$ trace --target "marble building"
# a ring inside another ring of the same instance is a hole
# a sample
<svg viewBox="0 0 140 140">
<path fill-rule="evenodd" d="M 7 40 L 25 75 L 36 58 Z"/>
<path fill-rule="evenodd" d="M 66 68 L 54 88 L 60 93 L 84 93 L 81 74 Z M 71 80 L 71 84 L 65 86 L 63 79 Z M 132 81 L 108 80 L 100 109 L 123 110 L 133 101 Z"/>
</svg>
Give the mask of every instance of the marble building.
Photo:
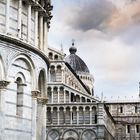
<svg viewBox="0 0 140 140">
<path fill-rule="evenodd" d="M 94 79 L 85 63 L 76 53 L 77 49 L 75 47 L 73 43 L 69 50 L 71 54 L 65 58 L 65 54 L 61 51 L 51 48 L 48 49 L 48 56 L 50 60 L 50 66 L 48 74 L 48 92 L 47 115 L 47 140 L 104 140 L 102 139 L 110 140 L 114 140 L 115 134 L 115 122 L 113 118 L 110 114 L 105 104 L 94 97 L 94 87 L 93 85 Z"/>
<path fill-rule="evenodd" d="M 71 55 L 66 56 L 62 50 L 60 51 L 53 48 L 48 48 L 48 56 L 50 60 L 50 65 L 48 75 L 48 92 L 47 115 L 47 140 L 140 140 L 140 99 L 134 100 L 120 100 L 116 99 L 115 101 L 105 101 L 98 99 L 94 98 L 94 78 L 91 74 L 87 66 L 81 58 L 76 54 L 77 50 L 73 43 L 69 50 Z"/>
<path fill-rule="evenodd" d="M 52 17 L 50 12 L 52 8 L 50 0 L 0 0 L 0 140 L 46 140 L 46 114 L 47 90 L 47 72 L 49 65 L 49 60 L 47 56 L 46 57 L 48 47 L 47 42 L 47 33 L 50 26 L 50 21 Z"/>
</svg>

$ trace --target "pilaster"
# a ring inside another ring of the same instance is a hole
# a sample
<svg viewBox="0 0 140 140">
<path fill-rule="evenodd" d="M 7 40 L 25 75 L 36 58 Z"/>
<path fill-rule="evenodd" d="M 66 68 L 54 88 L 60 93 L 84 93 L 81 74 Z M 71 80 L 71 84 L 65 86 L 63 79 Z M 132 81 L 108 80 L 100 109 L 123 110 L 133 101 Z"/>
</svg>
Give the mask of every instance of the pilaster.
<svg viewBox="0 0 140 140">
<path fill-rule="evenodd" d="M 18 37 L 21 38 L 21 25 L 22 11 L 22 0 L 18 0 Z"/>
<path fill-rule="evenodd" d="M 28 3 L 28 22 L 27 27 L 28 25 L 27 30 L 28 30 L 27 34 L 27 36 L 28 34 L 27 39 L 30 44 L 31 36 L 31 5 L 32 4 Z"/>
<path fill-rule="evenodd" d="M 36 9 L 35 14 L 35 36 L 34 34 L 35 45 L 37 48 L 38 44 L 38 11 Z"/>
<path fill-rule="evenodd" d="M 4 136 L 5 122 L 5 109 L 6 111 L 5 106 L 5 92 L 6 88 L 9 83 L 8 81 L 3 80 L 1 81 L 0 82 L 0 140 L 4 140 Z"/>
<path fill-rule="evenodd" d="M 5 28 L 6 26 L 5 32 L 6 34 L 9 33 L 9 22 L 10 8 L 10 0 L 7 0 L 6 3 L 6 21 L 5 26 L 6 24 Z"/>
</svg>

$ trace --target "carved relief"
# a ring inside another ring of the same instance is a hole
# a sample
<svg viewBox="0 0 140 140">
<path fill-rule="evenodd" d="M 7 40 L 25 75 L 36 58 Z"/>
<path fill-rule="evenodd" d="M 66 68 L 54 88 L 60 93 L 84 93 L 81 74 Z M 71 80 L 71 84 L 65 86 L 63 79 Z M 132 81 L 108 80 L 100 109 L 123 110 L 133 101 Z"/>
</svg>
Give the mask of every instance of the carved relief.
<svg viewBox="0 0 140 140">
<path fill-rule="evenodd" d="M 54 130 L 51 130 L 48 134 L 48 138 L 46 139 L 51 140 L 59 140 L 59 135 L 58 131 Z"/>
<path fill-rule="evenodd" d="M 96 136 L 94 131 L 90 130 L 86 130 L 82 135 L 82 140 L 96 140 Z"/>
<path fill-rule="evenodd" d="M 0 89 L 3 89 L 7 87 L 7 85 L 11 82 L 3 80 L 1 81 L 0 82 Z"/>
</svg>

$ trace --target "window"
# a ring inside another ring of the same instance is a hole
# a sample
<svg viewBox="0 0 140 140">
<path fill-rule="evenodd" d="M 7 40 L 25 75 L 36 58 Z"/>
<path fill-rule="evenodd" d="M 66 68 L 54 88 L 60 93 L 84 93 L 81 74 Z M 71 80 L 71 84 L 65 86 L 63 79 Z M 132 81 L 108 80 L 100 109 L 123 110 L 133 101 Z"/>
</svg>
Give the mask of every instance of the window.
<svg viewBox="0 0 140 140">
<path fill-rule="evenodd" d="M 130 125 L 127 125 L 127 133 L 130 133 Z"/>
<path fill-rule="evenodd" d="M 136 133 L 140 133 L 140 125 L 136 125 Z"/>
<path fill-rule="evenodd" d="M 135 113 L 138 113 L 138 108 L 139 107 L 135 106 Z"/>
<path fill-rule="evenodd" d="M 22 80 L 19 76 L 16 81 L 17 85 L 17 98 L 16 111 L 16 115 L 21 116 L 22 116 L 23 108 L 23 85 Z"/>
<path fill-rule="evenodd" d="M 123 113 L 123 107 L 121 105 L 119 112 L 119 113 Z"/>
</svg>

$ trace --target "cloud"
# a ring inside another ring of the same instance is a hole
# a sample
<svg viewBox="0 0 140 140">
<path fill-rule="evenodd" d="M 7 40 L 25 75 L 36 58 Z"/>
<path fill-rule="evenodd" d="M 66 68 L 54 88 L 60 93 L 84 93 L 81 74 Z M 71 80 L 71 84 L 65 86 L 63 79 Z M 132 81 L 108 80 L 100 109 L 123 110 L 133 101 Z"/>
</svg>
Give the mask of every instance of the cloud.
<svg viewBox="0 0 140 140">
<path fill-rule="evenodd" d="M 81 0 L 81 3 L 79 4 L 74 4 L 63 9 L 61 17 L 63 17 L 62 21 L 63 19 L 65 23 L 65 24 L 76 30 L 80 30 L 84 32 L 91 30 L 99 30 L 103 32 L 113 32 L 117 33 L 121 31 L 123 30 L 121 29 L 127 30 L 129 27 L 134 25 L 135 24 L 139 24 L 140 22 L 140 1 L 128 0 L 122 0 L 124 1 L 119 0 L 116 2 L 109 0 L 89 0 L 83 1 Z"/>
<path fill-rule="evenodd" d="M 102 30 L 106 27 L 103 26 L 106 26 L 106 23 L 105 23 L 112 14 L 116 9 L 115 5 L 111 4 L 113 3 L 106 0 L 95 0 L 93 1 L 87 2 L 87 1 L 82 3 L 80 6 L 78 5 L 73 6 L 65 9 L 66 13 L 64 13 L 64 22 L 69 25 L 73 28 L 77 30 L 81 30 L 85 32 L 86 31 L 93 29 Z"/>
</svg>

